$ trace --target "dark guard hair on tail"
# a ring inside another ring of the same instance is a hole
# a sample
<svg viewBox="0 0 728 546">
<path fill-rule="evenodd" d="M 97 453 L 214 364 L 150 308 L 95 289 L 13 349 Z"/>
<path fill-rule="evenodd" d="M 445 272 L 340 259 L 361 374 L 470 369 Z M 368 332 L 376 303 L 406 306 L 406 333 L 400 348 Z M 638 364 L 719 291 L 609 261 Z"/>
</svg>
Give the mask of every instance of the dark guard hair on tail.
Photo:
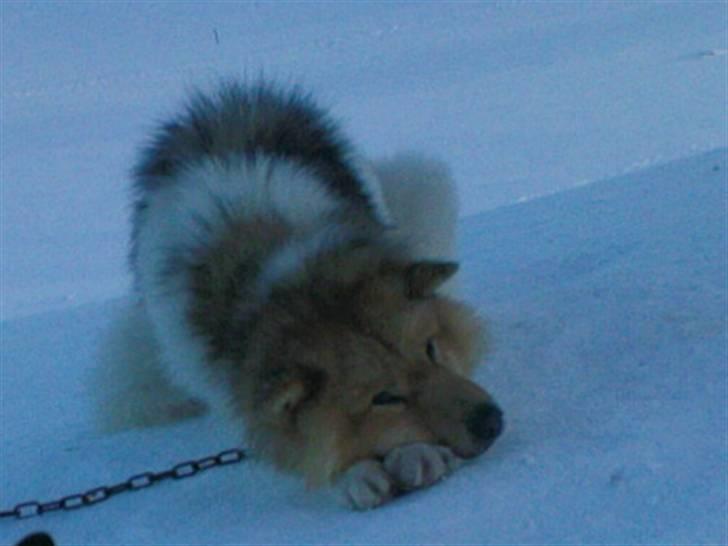
<svg viewBox="0 0 728 546">
<path fill-rule="evenodd" d="M 372 207 L 355 170 L 351 163 L 350 146 L 328 114 L 317 106 L 309 96 L 298 89 L 283 90 L 267 83 L 259 83 L 249 86 L 233 81 L 222 83 L 215 92 L 209 95 L 199 91 L 193 93 L 182 113 L 161 126 L 149 145 L 142 151 L 141 158 L 134 171 L 135 184 L 134 223 L 132 234 L 131 263 L 135 262 L 138 216 L 145 209 L 148 195 L 163 186 L 174 183 L 174 177 L 186 167 L 207 159 L 214 159 L 224 164 L 232 158 L 262 156 L 292 161 L 306 168 L 320 179 L 332 193 L 337 194 L 366 208 Z"/>
<path fill-rule="evenodd" d="M 180 171 L 185 166 L 209 157 L 225 162 L 232 156 L 249 156 L 258 154 L 292 160 L 311 169 L 336 192 L 368 202 L 348 160 L 350 147 L 328 115 L 315 104 L 309 96 L 296 89 L 289 91 L 279 90 L 268 84 L 258 84 L 248 87 L 236 82 L 228 82 L 221 85 L 215 94 L 208 96 L 199 91 L 193 94 L 181 116 L 163 125 L 150 146 L 144 151 L 142 159 L 135 171 L 137 184 L 142 192 L 153 190 Z"/>
</svg>

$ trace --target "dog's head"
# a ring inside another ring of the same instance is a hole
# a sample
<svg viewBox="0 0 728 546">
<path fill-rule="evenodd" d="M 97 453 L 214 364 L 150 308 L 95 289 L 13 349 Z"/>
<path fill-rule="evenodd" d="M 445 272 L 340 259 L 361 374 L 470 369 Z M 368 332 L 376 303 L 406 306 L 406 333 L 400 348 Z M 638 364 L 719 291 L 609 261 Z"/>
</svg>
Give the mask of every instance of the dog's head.
<svg viewBox="0 0 728 546">
<path fill-rule="evenodd" d="M 256 345 L 252 366 L 257 379 L 242 398 L 250 401 L 244 411 L 248 417 L 250 440 L 256 448 L 280 466 L 303 473 L 311 483 L 327 482 L 359 459 L 382 457 L 396 446 L 421 441 L 449 446 L 457 455 L 467 458 L 482 454 L 502 431 L 502 414 L 487 392 L 468 378 L 485 350 L 484 327 L 469 307 L 436 294 L 436 288 L 456 271 L 456 264 L 439 262 L 420 262 L 387 269 L 342 291 L 329 288 L 326 296 L 311 296 L 294 318 L 284 314 Z"/>
</svg>

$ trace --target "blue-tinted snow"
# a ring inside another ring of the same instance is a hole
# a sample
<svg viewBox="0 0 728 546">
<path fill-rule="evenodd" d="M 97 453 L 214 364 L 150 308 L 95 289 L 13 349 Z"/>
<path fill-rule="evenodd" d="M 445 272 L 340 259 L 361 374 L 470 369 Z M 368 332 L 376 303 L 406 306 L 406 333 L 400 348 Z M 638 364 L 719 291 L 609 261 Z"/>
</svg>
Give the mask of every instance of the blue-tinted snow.
<svg viewBox="0 0 728 546">
<path fill-rule="evenodd" d="M 382 156 L 401 148 L 423 148 L 450 161 L 462 192 L 461 252 L 466 297 L 491 319 L 496 349 L 478 377 L 497 395 L 507 414 L 508 431 L 489 453 L 442 484 L 367 514 L 347 513 L 323 493 L 307 494 L 299 483 L 254 464 L 211 471 L 203 476 L 113 500 L 97 508 L 20 523 L 0 522 L 0 543 L 9 543 L 31 529 L 50 529 L 61 544 L 328 543 L 661 543 L 726 543 L 727 505 L 726 278 L 726 54 L 727 38 L 725 2 L 548 3 L 286 4 L 252 3 L 1 3 L 0 12 L 0 507 L 22 500 L 54 498 L 227 448 L 232 442 L 211 420 L 103 438 L 91 430 L 86 379 L 100 335 L 129 284 L 125 266 L 128 168 L 152 121 L 175 108 L 186 87 L 233 74 L 266 74 L 284 82 L 302 82 L 330 106 L 365 153 Z"/>
</svg>

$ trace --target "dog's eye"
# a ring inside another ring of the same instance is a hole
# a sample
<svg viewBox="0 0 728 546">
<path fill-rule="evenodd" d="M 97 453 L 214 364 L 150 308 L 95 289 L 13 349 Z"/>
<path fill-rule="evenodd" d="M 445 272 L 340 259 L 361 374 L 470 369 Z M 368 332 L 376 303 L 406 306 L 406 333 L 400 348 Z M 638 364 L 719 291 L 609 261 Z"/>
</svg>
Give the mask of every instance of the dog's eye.
<svg viewBox="0 0 728 546">
<path fill-rule="evenodd" d="M 427 340 L 426 349 L 426 353 L 429 359 L 435 364 L 438 360 L 438 351 L 436 343 L 433 337 Z"/>
<path fill-rule="evenodd" d="M 381 391 L 373 397 L 372 401 L 372 405 L 387 405 L 398 404 L 407 402 L 407 398 L 385 391 Z"/>
</svg>

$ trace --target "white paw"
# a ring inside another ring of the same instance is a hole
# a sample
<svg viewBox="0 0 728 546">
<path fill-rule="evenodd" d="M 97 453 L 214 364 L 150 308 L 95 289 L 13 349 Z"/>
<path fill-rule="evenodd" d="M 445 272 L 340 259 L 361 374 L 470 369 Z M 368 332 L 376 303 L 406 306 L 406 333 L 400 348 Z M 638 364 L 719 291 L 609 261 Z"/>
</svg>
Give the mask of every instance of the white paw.
<svg viewBox="0 0 728 546">
<path fill-rule="evenodd" d="M 389 452 L 385 458 L 383 464 L 386 471 L 392 478 L 397 486 L 403 490 L 410 490 L 430 486 L 455 470 L 462 464 L 462 459 L 458 458 L 448 447 L 424 443 L 415 443 L 396 448 Z"/>
<path fill-rule="evenodd" d="M 336 484 L 337 491 L 344 504 L 354 509 L 365 510 L 376 507 L 391 499 L 395 489 L 391 479 L 380 462 L 371 459 L 358 462 L 345 471 Z"/>
</svg>

